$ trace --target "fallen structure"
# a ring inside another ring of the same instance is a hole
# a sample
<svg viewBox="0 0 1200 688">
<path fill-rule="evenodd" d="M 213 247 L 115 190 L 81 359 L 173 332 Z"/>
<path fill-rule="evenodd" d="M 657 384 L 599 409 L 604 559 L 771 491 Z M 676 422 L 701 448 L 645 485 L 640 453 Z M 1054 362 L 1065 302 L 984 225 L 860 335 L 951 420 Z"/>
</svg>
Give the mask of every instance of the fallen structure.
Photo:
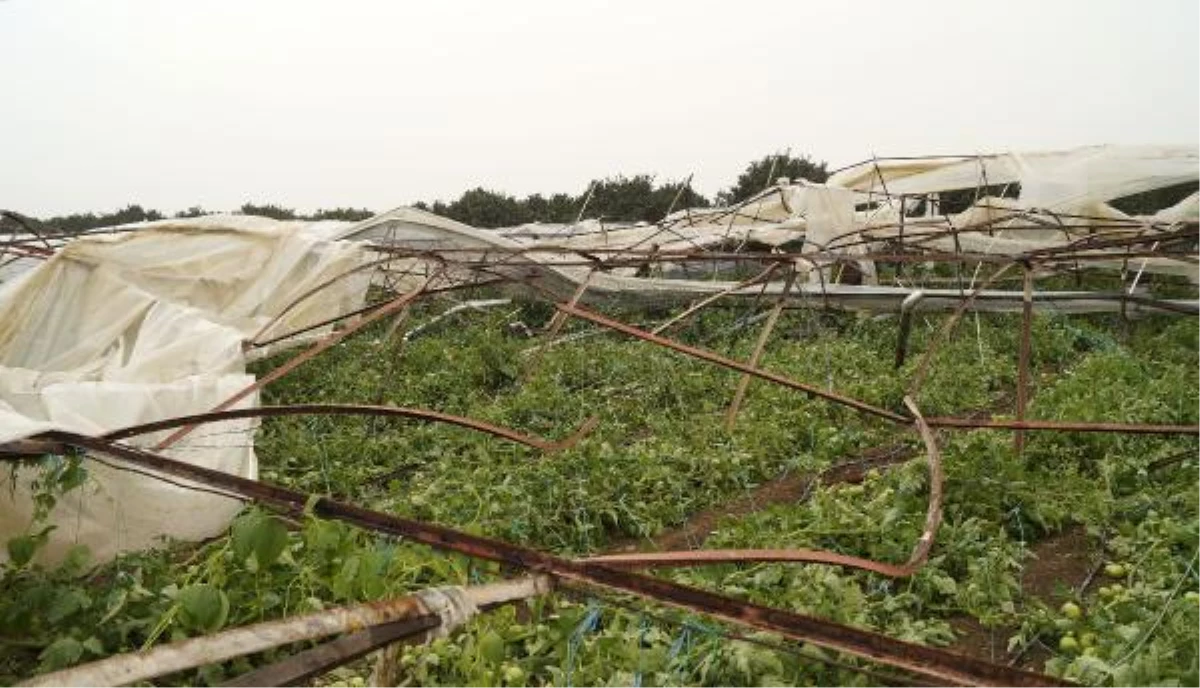
<svg viewBox="0 0 1200 688">
<path fill-rule="evenodd" d="M 735 297 L 780 293 L 782 275 L 762 288 L 720 278 L 718 264 L 789 262 L 800 273 L 802 283 L 789 298 L 849 309 L 895 311 L 913 288 L 878 284 L 877 262 L 950 261 L 978 272 L 982 266 L 1018 261 L 1031 263 L 1042 275 L 1085 268 L 1130 274 L 1128 294 L 1135 295 L 1141 273 L 1172 275 L 1200 283 L 1200 266 L 1189 240 L 1200 215 L 1197 192 L 1151 215 L 1127 215 L 1108 203 L 1115 199 L 1196 182 L 1200 165 L 1195 148 L 1101 146 L 1056 153 L 872 161 L 841 170 L 823 184 L 785 179 L 735 207 L 677 211 L 657 224 L 607 227 L 597 220 L 570 225 L 527 225 L 497 230 L 481 230 L 413 208 L 401 208 L 342 229 L 337 236 L 391 249 L 396 259 L 386 264 L 390 286 L 403 290 L 425 276 L 428 256 L 436 254 L 475 264 L 488 263 L 491 274 L 510 280 L 530 281 L 558 296 L 569 295 L 586 282 L 583 302 L 595 304 L 618 299 L 632 302 L 679 303 L 720 292 Z M 1065 312 L 1128 311 L 1131 304 L 1081 293 L 1034 296 L 1036 304 Z M 941 292 L 926 289 L 921 309 L 952 308 L 977 281 L 971 278 Z M 1021 310 L 1020 292 L 980 294 L 975 307 L 991 310 Z M 964 209 L 942 215 L 943 197 L 974 193 Z M 863 284 L 844 285 L 837 275 L 847 265 L 853 265 Z M 1003 194 L 1018 188 L 1016 199 Z M 478 276 L 477 270 L 457 278 Z"/>
<path fill-rule="evenodd" d="M 270 322 L 268 334 L 289 331 L 354 310 L 362 304 L 368 277 L 349 278 L 323 290 L 275 320 L 287 305 L 309 289 L 370 259 L 359 245 L 320 239 L 300 224 L 245 217 L 156 222 L 136 230 L 73 240 L 0 292 L 0 444 L 58 430 L 97 435 L 134 424 L 209 410 L 255 381 L 246 371 L 243 343 Z M 54 562 L 74 543 L 86 543 L 97 561 L 106 561 L 119 552 L 151 547 L 167 539 L 198 540 L 221 533 L 241 506 L 235 501 L 97 465 L 86 488 L 71 494 L 52 514 L 53 534 L 42 556 Z M 171 456 L 248 478 L 257 475 L 253 444 L 254 420 L 238 420 L 218 425 L 171 448 Z M 0 499 L 0 531 L 6 538 L 25 532 L 35 508 L 30 485 L 37 472 L 23 470 L 13 499 Z M 257 406 L 257 394 L 240 400 L 241 406 Z M 154 435 L 136 439 L 144 446 L 154 446 Z"/>
<path fill-rule="evenodd" d="M 11 236 L 0 260 L 0 453 L 15 458 L 84 450 L 93 461 L 87 486 L 68 495 L 54 511 L 43 560 L 55 561 L 74 543 L 86 543 L 98 562 L 169 539 L 192 541 L 220 534 L 245 500 L 287 510 L 312 504 L 318 514 L 450 551 L 547 573 L 560 581 L 624 591 L 904 668 L 926 679 L 970 683 L 1043 683 L 1046 678 L 975 662 L 804 616 L 771 610 L 623 570 L 732 561 L 816 562 L 906 577 L 920 568 L 934 545 L 940 519 L 941 471 L 934 429 L 1001 428 L 1020 434 L 1033 431 L 1119 432 L 1196 435 L 1196 427 L 1025 420 L 1030 318 L 1033 311 L 1198 314 L 1197 299 L 1155 297 L 1145 287 L 1143 275 L 1161 275 L 1193 290 L 1197 280 L 1197 194 L 1149 214 L 1127 215 L 1112 204 L 1120 198 L 1197 182 L 1196 149 L 1099 147 L 1062 152 L 868 161 L 839 171 L 823 184 L 784 179 L 734 207 L 681 210 L 654 224 L 612 226 L 599 221 L 483 230 L 412 208 L 400 208 L 360 222 L 285 222 L 227 214 L 116 227 L 68 241 L 32 233 Z M 559 443 L 435 411 L 349 404 L 261 408 L 258 390 L 357 332 L 435 294 L 482 285 L 553 303 L 558 313 L 547 328 L 552 339 L 567 318 L 578 318 L 619 333 L 864 413 L 919 433 L 931 466 L 927 525 L 908 562 L 895 564 L 800 550 L 677 552 L 571 560 L 256 482 L 253 440 L 259 417 L 300 413 L 397 415 L 462 425 L 548 452 L 570 445 L 588 433 L 589 424 Z M 1022 312 L 1022 355 L 1014 421 L 922 417 L 915 399 L 921 372 L 903 411 L 885 409 L 758 368 L 758 358 L 783 308 L 836 308 L 901 315 L 897 361 L 902 360 L 907 318 L 920 309 L 954 312 L 920 368 L 966 310 Z M 763 299 L 773 305 L 753 356 L 743 363 L 666 338 L 660 333 L 704 307 Z M 12 500 L 0 500 L 0 532 L 7 537 L 26 532 L 36 509 L 36 474 L 20 471 Z M 591 308 L 616 303 L 685 309 L 652 332 L 608 318 Z M 1038 279 L 1101 270 L 1119 278 L 1111 291 L 1038 289 Z M 259 381 L 246 373 L 247 362 L 301 345 L 307 348 Z M 1020 290 L 992 287 L 1005 275 L 1021 280 Z M 933 277 L 911 278 L 918 267 Z"/>
</svg>

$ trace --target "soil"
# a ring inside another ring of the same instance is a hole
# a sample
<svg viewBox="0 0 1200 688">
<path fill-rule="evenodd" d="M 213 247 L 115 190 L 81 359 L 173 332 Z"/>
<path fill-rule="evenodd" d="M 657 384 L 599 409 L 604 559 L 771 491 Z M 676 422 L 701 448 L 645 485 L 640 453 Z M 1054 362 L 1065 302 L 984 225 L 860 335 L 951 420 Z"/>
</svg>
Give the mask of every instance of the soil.
<svg viewBox="0 0 1200 688">
<path fill-rule="evenodd" d="M 1075 526 L 1035 544 L 1033 548 L 1034 557 L 1026 564 L 1022 577 L 1022 589 L 1025 594 L 1053 607 L 1093 581 L 1101 558 L 1089 539 L 1083 526 Z M 1051 655 L 1047 650 L 1036 644 L 1022 653 L 1022 647 L 1010 653 L 1007 647 L 1009 637 L 1015 634 L 1017 629 L 1008 627 L 986 628 L 972 617 L 962 616 L 949 619 L 958 639 L 947 650 L 997 663 L 1015 663 L 1022 668 L 1038 672 Z"/>
<path fill-rule="evenodd" d="M 750 514 L 775 504 L 799 502 L 806 498 L 815 484 L 860 483 L 870 470 L 895 466 L 917 455 L 917 451 L 905 445 L 890 445 L 869 450 L 853 460 L 837 464 L 815 475 L 783 475 L 726 504 L 694 514 L 680 527 L 664 531 L 651 539 L 624 539 L 615 542 L 609 552 L 668 551 L 700 548 L 722 519 Z M 1075 592 L 1092 583 L 1102 555 L 1089 540 L 1085 528 L 1076 525 L 1033 545 L 1033 556 L 1026 564 L 1021 581 L 1024 594 L 1051 606 L 1056 606 Z M 1040 671 L 1051 653 L 1037 645 L 1008 652 L 1008 639 L 1017 632 L 1015 628 L 986 628 L 972 617 L 963 615 L 949 620 L 957 638 L 948 650 L 995 663 L 1014 664 L 1030 671 Z"/>
<path fill-rule="evenodd" d="M 1033 549 L 1036 558 L 1027 563 L 1022 582 L 1025 593 L 1039 599 L 1048 604 L 1060 603 L 1092 577 L 1099 558 L 1099 552 L 1094 550 L 1083 526 L 1074 526 L 1036 544 Z"/>
</svg>

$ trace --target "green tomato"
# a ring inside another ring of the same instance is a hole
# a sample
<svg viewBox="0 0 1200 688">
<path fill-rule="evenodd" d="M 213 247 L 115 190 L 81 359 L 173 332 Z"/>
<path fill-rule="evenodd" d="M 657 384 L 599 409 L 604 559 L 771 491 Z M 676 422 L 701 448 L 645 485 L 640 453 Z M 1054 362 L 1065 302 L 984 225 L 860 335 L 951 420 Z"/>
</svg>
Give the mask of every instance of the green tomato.
<svg viewBox="0 0 1200 688">
<path fill-rule="evenodd" d="M 1111 599 L 1115 594 L 1111 588 L 1107 586 L 1101 586 L 1098 591 L 1099 596 L 1103 599 Z"/>
<path fill-rule="evenodd" d="M 1114 578 L 1123 578 L 1127 572 L 1124 565 L 1117 563 L 1110 563 L 1105 566 L 1104 572 L 1108 576 Z"/>
<path fill-rule="evenodd" d="M 1095 633 L 1089 632 L 1081 634 L 1079 641 L 1081 646 L 1085 648 L 1090 649 L 1094 647 L 1097 639 Z"/>
<path fill-rule="evenodd" d="M 1067 635 L 1060 638 L 1059 647 L 1060 651 L 1070 653 L 1074 653 L 1078 651 L 1079 645 L 1077 641 L 1073 636 Z"/>
<path fill-rule="evenodd" d="M 525 672 L 518 666 L 509 666 L 504 669 L 504 678 L 507 683 L 515 685 L 524 683 L 525 677 Z"/>
<path fill-rule="evenodd" d="M 1068 619 L 1077 620 L 1082 617 L 1082 611 L 1078 605 L 1072 602 L 1068 601 L 1061 606 L 1060 610 Z"/>
</svg>

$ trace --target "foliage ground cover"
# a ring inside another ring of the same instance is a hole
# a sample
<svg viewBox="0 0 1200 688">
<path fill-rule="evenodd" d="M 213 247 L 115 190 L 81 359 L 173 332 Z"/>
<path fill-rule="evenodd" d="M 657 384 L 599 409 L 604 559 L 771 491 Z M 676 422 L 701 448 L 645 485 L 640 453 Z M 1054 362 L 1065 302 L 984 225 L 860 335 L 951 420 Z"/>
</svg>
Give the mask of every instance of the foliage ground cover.
<svg viewBox="0 0 1200 688">
<path fill-rule="evenodd" d="M 532 434 L 561 439 L 594 414 L 601 425 L 573 448 L 549 455 L 456 427 L 372 418 L 290 417 L 265 420 L 256 443 L 264 480 L 571 556 L 604 552 L 619 541 L 648 540 L 783 475 L 812 474 L 873 447 L 917 439 L 883 423 L 767 383 L 753 383 L 733 433 L 721 423 L 738 376 L 658 348 L 571 321 L 562 333 L 588 335 L 531 355 L 542 340 L 515 336 L 511 321 L 541 327 L 551 315 L 546 305 L 514 301 L 509 308 L 455 315 L 408 341 L 387 335 L 387 322 L 351 338 L 266 390 L 263 403 L 354 402 L 430 408 L 490 421 Z M 1197 684 L 1197 467 L 1195 438 L 1035 432 L 1019 456 L 1008 432 L 941 433 L 946 473 L 945 520 L 928 566 L 907 580 L 822 566 L 734 564 L 661 572 L 674 580 L 927 644 L 954 645 L 954 620 L 968 618 L 1011 635 L 1012 648 L 1040 647 L 1033 669 L 1091 684 Z M 52 570 L 33 563 L 40 529 L 11 541 L 0 601 L 0 681 L 9 684 L 46 670 L 224 628 L 355 601 L 385 598 L 432 585 L 475 583 L 500 577 L 498 568 L 307 516 L 290 520 L 248 507 L 225 537 L 130 555 L 89 570 L 83 548 Z M 529 606 L 486 613 L 454 636 L 406 651 L 401 664 L 409 684 L 484 685 L 876 684 L 885 679 L 827 663 L 839 659 L 811 646 L 764 646 L 765 635 L 731 641 L 724 626 L 628 600 L 561 593 Z M 1032 418 L 1196 424 L 1198 334 L 1194 320 L 1040 316 L 1034 319 Z M 924 462 L 918 459 L 891 470 L 871 472 L 863 483 L 815 485 L 804 499 L 721 520 L 705 547 L 808 547 L 903 562 L 922 528 L 928 488 Z M 905 366 L 893 369 L 896 319 L 794 310 L 782 318 L 761 365 L 776 372 L 895 410 L 943 316 L 920 317 Z M 1017 316 L 969 316 L 937 354 L 919 400 L 925 415 L 1011 414 L 1019 322 Z M 1022 580 L 1038 543 L 1069 528 L 1083 528 L 1100 571 L 1094 584 L 1035 597 Z M 747 310 L 709 309 L 674 333 L 684 341 L 745 360 L 758 334 Z M 46 510 L 64 490 L 86 489 L 86 461 L 49 456 L 39 463 Z M 214 684 L 294 650 L 283 649 L 163 679 L 165 683 Z M 326 683 L 359 683 L 366 671 L 358 664 L 327 675 Z M 612 311 L 629 322 L 651 323 L 668 313 Z M 445 304 L 415 307 L 410 323 L 432 318 Z M 260 374 L 287 359 L 262 361 Z"/>
</svg>

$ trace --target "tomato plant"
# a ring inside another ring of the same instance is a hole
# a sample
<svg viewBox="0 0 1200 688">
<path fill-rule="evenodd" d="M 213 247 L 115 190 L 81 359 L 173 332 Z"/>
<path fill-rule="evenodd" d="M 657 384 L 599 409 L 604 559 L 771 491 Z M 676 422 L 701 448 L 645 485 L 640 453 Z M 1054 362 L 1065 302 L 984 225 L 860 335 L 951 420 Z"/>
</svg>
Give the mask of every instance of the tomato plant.
<svg viewBox="0 0 1200 688">
<path fill-rule="evenodd" d="M 643 543 L 685 525 L 698 512 L 727 504 L 782 476 L 811 475 L 875 446 L 918 442 L 895 428 L 760 380 L 752 384 L 733 432 L 722 424 L 738 375 L 571 320 L 561 334 L 587 336 L 531 355 L 543 339 L 518 337 L 507 321 L 542 324 L 550 315 L 542 305 L 517 303 L 509 311 L 474 313 L 406 342 L 380 325 L 344 342 L 265 390 L 264 403 L 335 402 L 390 403 L 476 417 L 542 436 L 561 438 L 595 414 L 602 423 L 573 448 L 549 455 L 456 427 L 375 418 L 287 417 L 265 419 L 256 442 L 263 480 L 573 556 L 602 552 L 616 544 Z M 1197 471 L 1195 438 L 1057 433 L 1033 433 L 1019 457 L 1007 432 L 973 431 L 940 434 L 946 474 L 944 520 L 927 566 L 907 580 L 817 565 L 747 564 L 663 571 L 671 579 L 919 642 L 958 648 L 964 618 L 1011 639 L 1011 648 L 1033 647 L 1031 668 L 1091 684 L 1197 683 Z M 133 554 L 89 570 L 82 548 L 52 570 L 34 563 L 42 526 L 9 541 L 0 599 L 0 680 L 11 683 L 43 671 L 224 628 L 445 584 L 465 584 L 497 578 L 498 568 L 307 516 L 288 518 L 249 507 L 221 539 Z M 509 607 L 479 617 L 454 636 L 405 650 L 401 666 L 411 684 L 486 685 L 872 684 L 878 680 L 827 661 L 843 659 L 809 646 L 780 648 L 727 637 L 728 628 L 641 603 L 556 594 L 520 613 Z M 1110 317 L 1037 317 L 1035 323 L 1032 418 L 1197 423 L 1197 330 L 1193 321 L 1150 319 L 1121 335 Z M 928 490 L 926 467 L 920 459 L 869 473 L 860 484 L 815 484 L 800 498 L 718 518 L 705 547 L 813 547 L 895 562 L 905 561 L 923 526 Z M 784 314 L 761 365 L 771 370 L 897 411 L 920 358 L 944 320 L 922 315 L 913 331 L 909 362 L 894 370 L 895 320 L 796 311 Z M 919 399 L 926 414 L 1010 413 L 1018 342 L 1015 316 L 972 316 L 937 354 Z M 1099 573 L 1088 588 L 1035 593 L 1027 577 L 1039 544 L 1070 529 L 1080 529 Z M 758 332 L 737 312 L 711 309 L 676 330 L 679 339 L 736 357 L 748 356 Z M 86 462 L 52 457 L 38 467 L 44 513 L 59 496 L 86 483 Z M 164 682 L 212 685 L 297 649 L 282 649 L 166 678 Z M 357 685 L 368 671 L 362 662 L 331 673 L 325 683 Z M 433 305 L 414 307 L 413 322 L 435 315 Z M 628 310 L 619 316 L 642 323 L 649 314 Z M 286 359 L 258 363 L 260 375 Z"/>
</svg>

